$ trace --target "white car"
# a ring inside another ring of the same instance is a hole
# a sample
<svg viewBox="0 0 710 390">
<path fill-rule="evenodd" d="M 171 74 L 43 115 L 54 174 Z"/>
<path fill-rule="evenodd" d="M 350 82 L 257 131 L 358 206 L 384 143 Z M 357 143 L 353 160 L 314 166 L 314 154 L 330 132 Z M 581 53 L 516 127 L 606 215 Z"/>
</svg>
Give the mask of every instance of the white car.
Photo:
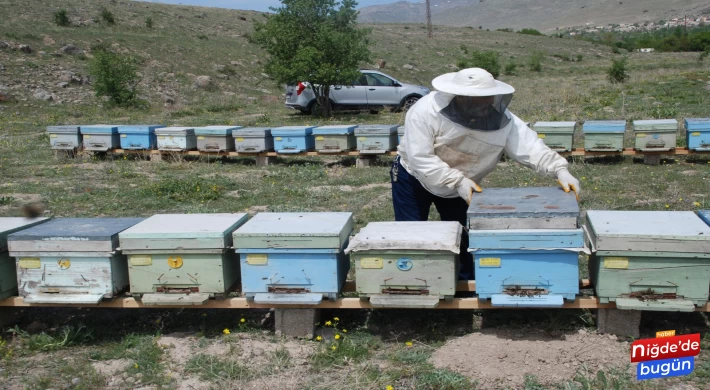
<svg viewBox="0 0 710 390">
<path fill-rule="evenodd" d="M 359 70 L 362 74 L 352 85 L 344 86 L 332 86 L 330 92 L 331 104 L 334 109 L 367 109 L 374 110 L 386 107 L 406 110 L 420 98 L 430 92 L 429 88 L 400 82 L 394 78 L 381 72 L 372 70 Z M 299 110 L 304 113 L 313 113 L 318 111 L 319 107 L 316 103 L 316 97 L 308 82 L 300 82 L 295 85 L 288 85 L 286 91 L 286 108 Z"/>
</svg>

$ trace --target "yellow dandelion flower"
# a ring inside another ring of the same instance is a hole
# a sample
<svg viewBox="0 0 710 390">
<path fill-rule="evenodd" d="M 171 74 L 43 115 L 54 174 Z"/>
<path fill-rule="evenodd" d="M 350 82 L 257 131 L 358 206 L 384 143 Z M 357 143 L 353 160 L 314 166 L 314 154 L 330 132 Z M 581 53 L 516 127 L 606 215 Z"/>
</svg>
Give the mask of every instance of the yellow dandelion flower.
<svg viewBox="0 0 710 390">
<path fill-rule="evenodd" d="M 338 334 L 337 334 L 334 336 L 335 340 L 338 340 L 342 337 Z"/>
<path fill-rule="evenodd" d="M 321 336 L 317 336 L 316 339 L 317 341 L 321 341 L 322 339 L 322 337 Z"/>
<path fill-rule="evenodd" d="M 343 334 L 344 333 L 347 333 L 347 329 L 342 329 Z"/>
<path fill-rule="evenodd" d="M 339 318 L 338 317 L 334 317 L 333 320 L 337 322 L 338 320 L 339 322 Z"/>
<path fill-rule="evenodd" d="M 664 206 L 667 208 L 669 208 L 669 205 L 667 204 Z"/>
<path fill-rule="evenodd" d="M 245 319 L 243 318 L 241 318 L 240 321 L 240 323 L 245 323 Z"/>
<path fill-rule="evenodd" d="M 404 344 L 407 344 L 405 345 L 409 347 L 413 346 L 413 342 L 412 341 L 408 341 Z"/>
<path fill-rule="evenodd" d="M 331 348 L 334 352 L 337 348 L 334 344 Z"/>
<path fill-rule="evenodd" d="M 223 331 L 224 334 L 227 335 L 231 333 L 231 331 L 227 328 L 226 327 Z"/>
<path fill-rule="evenodd" d="M 326 321 L 325 324 L 325 326 L 331 326 L 332 324 L 332 322 L 330 321 Z"/>
<path fill-rule="evenodd" d="M 135 362 L 133 366 L 135 369 L 139 368 L 139 365 L 136 363 Z"/>
<path fill-rule="evenodd" d="M 387 385 L 386 388 L 386 390 L 394 390 L 394 387 L 390 385 Z"/>
<path fill-rule="evenodd" d="M 700 203 L 696 201 L 697 202 L 693 202 L 693 205 L 696 207 L 700 207 L 701 204 Z"/>
<path fill-rule="evenodd" d="M 583 175 L 582 180 L 586 180 L 586 176 L 585 178 Z"/>
</svg>

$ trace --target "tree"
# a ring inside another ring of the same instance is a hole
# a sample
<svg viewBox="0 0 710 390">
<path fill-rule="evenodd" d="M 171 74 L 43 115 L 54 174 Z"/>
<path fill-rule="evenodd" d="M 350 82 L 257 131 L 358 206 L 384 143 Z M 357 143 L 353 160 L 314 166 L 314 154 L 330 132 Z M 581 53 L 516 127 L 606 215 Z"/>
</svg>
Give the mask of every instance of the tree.
<svg viewBox="0 0 710 390">
<path fill-rule="evenodd" d="M 620 59 L 612 59 L 612 66 L 607 70 L 607 74 L 610 82 L 615 83 L 624 83 L 629 77 L 626 66 L 627 66 L 627 59 L 628 58 L 624 57 Z"/>
<path fill-rule="evenodd" d="M 252 40 L 261 46 L 268 55 L 263 70 L 281 84 L 294 84 L 300 81 L 308 81 L 325 116 L 331 116 L 332 110 L 329 94 L 331 86 L 350 85 L 360 77 L 359 64 L 370 61 L 370 55 L 368 37 L 370 30 L 357 28 L 356 20 L 359 12 L 355 10 L 358 2 L 350 0 L 283 0 L 281 8 L 270 7 L 274 14 L 269 16 L 265 23 L 256 22 Z"/>
<path fill-rule="evenodd" d="M 460 68 L 464 68 L 475 67 L 484 69 L 490 73 L 496 79 L 500 74 L 501 65 L 499 59 L 499 53 L 495 51 L 485 51 L 473 50 L 468 58 L 463 58 L 458 61 L 457 66 Z"/>
<path fill-rule="evenodd" d="M 97 47 L 94 51 L 94 56 L 91 61 L 90 66 L 90 72 L 94 80 L 93 87 L 97 96 L 105 96 L 109 97 L 111 103 L 121 106 L 126 106 L 137 105 L 140 103 L 137 98 L 136 86 L 140 80 L 137 71 L 135 59 L 114 52 L 105 47 Z"/>
<path fill-rule="evenodd" d="M 71 23 L 68 17 L 67 11 L 64 9 L 60 9 L 54 13 L 54 21 L 56 25 L 64 27 L 69 26 Z"/>
</svg>

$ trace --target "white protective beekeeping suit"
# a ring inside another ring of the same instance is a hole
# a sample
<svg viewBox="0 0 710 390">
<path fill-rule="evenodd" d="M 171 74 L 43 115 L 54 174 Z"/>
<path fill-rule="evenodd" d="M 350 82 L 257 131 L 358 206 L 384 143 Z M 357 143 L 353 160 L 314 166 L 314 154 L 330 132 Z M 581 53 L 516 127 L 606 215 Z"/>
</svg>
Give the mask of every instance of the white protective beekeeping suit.
<svg viewBox="0 0 710 390">
<path fill-rule="evenodd" d="M 549 148 L 522 120 L 507 110 L 514 90 L 511 86 L 496 80 L 485 69 L 473 68 L 439 76 L 432 83 L 437 90 L 420 99 L 407 113 L 405 123 L 405 135 L 398 149 L 402 166 L 422 184 L 432 194 L 446 198 L 461 196 L 469 202 L 471 198 L 463 196 L 471 190 L 481 192 L 480 188 L 475 183 L 479 182 L 494 169 L 504 151 L 517 162 L 547 176 L 556 177 L 565 191 L 572 189 L 579 195 L 579 183 L 567 170 L 568 162 L 557 153 Z M 491 104 L 484 108 L 459 104 L 460 99 L 455 96 L 486 97 Z"/>
</svg>

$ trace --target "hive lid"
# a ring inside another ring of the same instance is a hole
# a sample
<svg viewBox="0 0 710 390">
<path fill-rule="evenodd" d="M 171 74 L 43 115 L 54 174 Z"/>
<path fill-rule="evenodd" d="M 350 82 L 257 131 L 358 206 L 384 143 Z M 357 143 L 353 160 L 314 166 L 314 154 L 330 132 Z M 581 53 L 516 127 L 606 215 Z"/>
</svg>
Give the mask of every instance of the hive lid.
<svg viewBox="0 0 710 390">
<path fill-rule="evenodd" d="M 80 126 L 80 132 L 83 134 L 110 134 L 114 133 L 114 134 L 118 132 L 118 127 L 113 125 L 98 124 L 100 125 L 94 125 Z"/>
<path fill-rule="evenodd" d="M 275 136 L 291 136 L 308 135 L 312 134 L 312 130 L 316 127 L 314 126 L 285 126 L 271 129 L 271 134 Z"/>
<path fill-rule="evenodd" d="M 77 125 L 63 125 L 61 126 L 48 126 L 47 129 L 47 133 L 64 134 L 76 134 L 80 132 L 80 127 Z"/>
<path fill-rule="evenodd" d="M 317 127 L 313 129 L 313 135 L 336 135 L 349 134 L 353 134 L 356 127 L 359 127 L 356 125 L 332 125 L 328 126 L 323 126 Z"/>
<path fill-rule="evenodd" d="M 710 129 L 710 118 L 685 118 L 685 128 L 688 130 L 703 130 Z"/>
<path fill-rule="evenodd" d="M 224 249 L 230 247 L 232 243 L 231 233 L 238 227 L 247 221 L 248 217 L 246 213 L 220 214 L 159 214 L 153 216 L 125 231 L 119 235 L 121 248 L 123 251 L 156 250 Z"/>
<path fill-rule="evenodd" d="M 237 129 L 232 131 L 232 135 L 235 137 L 242 136 L 258 136 L 260 137 L 267 136 L 267 137 L 271 135 L 271 128 L 267 127 L 250 127 L 246 128 Z"/>
<path fill-rule="evenodd" d="M 7 217 L 3 218 L 0 218 L 0 252 L 7 251 L 7 236 L 12 233 L 13 233 L 50 220 L 47 218 L 33 218 L 33 219 L 18 217 Z"/>
<path fill-rule="evenodd" d="M 363 228 L 351 241 L 345 253 L 372 250 L 440 251 L 445 251 L 458 254 L 460 250 L 460 244 L 463 227 L 458 222 L 428 221 L 424 222 L 418 221 L 413 222 L 407 221 L 400 222 L 372 222 Z"/>
<path fill-rule="evenodd" d="M 358 126 L 355 130 L 355 135 L 362 134 L 395 134 L 399 125 L 381 125 L 377 124 L 375 125 L 364 125 Z"/>
<path fill-rule="evenodd" d="M 710 225 L 710 210 L 700 210 L 699 212 L 698 210 L 698 215 L 706 224 Z"/>
<path fill-rule="evenodd" d="M 634 131 L 647 131 L 651 130 L 660 131 L 677 131 L 678 126 L 678 122 L 674 119 L 662 119 L 660 120 L 639 120 L 633 121 Z"/>
<path fill-rule="evenodd" d="M 156 135 L 194 135 L 194 128 L 188 127 L 163 127 L 155 130 Z"/>
<path fill-rule="evenodd" d="M 165 127 L 162 125 L 122 125 L 117 127 L 118 129 L 118 133 L 123 134 L 147 134 L 154 133 L 155 129 Z"/>
<path fill-rule="evenodd" d="M 116 249 L 118 245 L 118 233 L 144 220 L 144 218 L 57 218 L 33 227 L 8 235 L 8 245 L 10 252 L 110 252 Z"/>
<path fill-rule="evenodd" d="M 610 120 L 608 121 L 587 121 L 584 123 L 582 128 L 584 133 L 624 133 L 626 128 L 626 122 L 622 120 Z"/>
<path fill-rule="evenodd" d="M 234 245 L 237 251 L 241 248 L 245 249 L 256 248 L 273 248 L 340 249 L 348 240 L 353 227 L 352 212 L 317 212 L 305 213 L 259 213 L 233 233 Z"/>
<path fill-rule="evenodd" d="M 197 135 L 212 135 L 227 136 L 231 136 L 232 132 L 235 130 L 242 128 L 242 126 L 206 126 L 202 127 L 198 127 L 194 128 L 194 133 Z"/>
<path fill-rule="evenodd" d="M 710 228 L 693 211 L 611 211 L 589 210 L 587 214 L 587 229 L 590 234 L 592 242 L 596 250 L 603 251 L 674 252 L 693 253 L 710 253 Z"/>
<path fill-rule="evenodd" d="M 553 122 L 536 122 L 533 127 L 536 132 L 555 133 L 568 133 L 573 132 L 575 128 L 576 122 L 568 122 L 557 121 Z"/>
</svg>

